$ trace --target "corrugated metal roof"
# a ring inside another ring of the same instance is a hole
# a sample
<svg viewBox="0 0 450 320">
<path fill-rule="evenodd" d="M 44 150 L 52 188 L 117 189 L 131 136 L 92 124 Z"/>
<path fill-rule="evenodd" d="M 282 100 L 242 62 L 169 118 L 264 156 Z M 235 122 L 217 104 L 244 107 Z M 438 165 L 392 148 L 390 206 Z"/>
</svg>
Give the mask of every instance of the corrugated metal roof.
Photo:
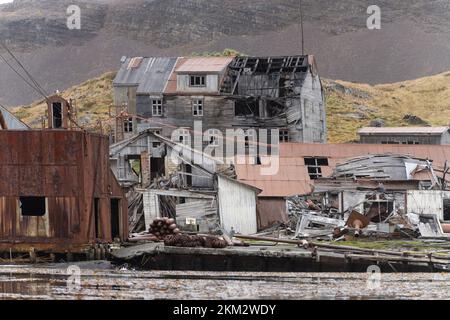
<svg viewBox="0 0 450 320">
<path fill-rule="evenodd" d="M 364 127 L 357 132 L 360 134 L 438 134 L 440 135 L 450 130 L 450 127 L 379 127 Z"/>
<path fill-rule="evenodd" d="M 279 170 L 277 174 L 272 176 L 265 176 L 261 174 L 261 170 L 262 166 L 249 164 L 236 164 L 235 166 L 238 180 L 245 183 L 263 190 L 259 196 L 266 197 L 285 197 L 311 193 L 315 181 L 310 179 L 307 166 L 305 166 L 304 157 L 324 157 L 328 158 L 328 166 L 322 166 L 322 173 L 324 177 L 330 176 L 337 164 L 343 163 L 350 158 L 372 154 L 387 154 L 406 155 L 417 158 L 433 160 L 433 166 L 443 168 L 446 160 L 450 161 L 450 146 L 440 145 L 384 145 L 362 144 L 314 144 L 284 143 L 280 145 Z M 265 163 L 264 158 L 261 162 Z"/>
<path fill-rule="evenodd" d="M 165 87 L 164 93 L 169 94 L 173 94 L 177 93 L 177 74 L 174 72 L 172 72 L 168 80 L 166 88 Z M 176 71 L 187 59 L 188 58 L 178 58 L 174 69 Z"/>
<path fill-rule="evenodd" d="M 166 86 L 168 80 L 172 72 L 177 61 L 177 58 L 164 57 L 158 58 L 149 57 L 141 58 L 127 58 L 118 72 L 114 81 L 114 86 L 133 85 L 138 85 L 137 94 L 162 94 Z"/>
<path fill-rule="evenodd" d="M 6 125 L 8 130 L 28 130 L 30 129 L 27 125 L 17 118 L 12 114 L 5 108 L 0 105 L 0 111 L 2 114 L 4 121 L 5 119 Z"/>
<path fill-rule="evenodd" d="M 196 57 L 192 58 L 186 58 L 183 64 L 180 65 L 175 71 L 179 73 L 198 72 L 223 72 L 233 60 L 235 57 Z"/>
</svg>

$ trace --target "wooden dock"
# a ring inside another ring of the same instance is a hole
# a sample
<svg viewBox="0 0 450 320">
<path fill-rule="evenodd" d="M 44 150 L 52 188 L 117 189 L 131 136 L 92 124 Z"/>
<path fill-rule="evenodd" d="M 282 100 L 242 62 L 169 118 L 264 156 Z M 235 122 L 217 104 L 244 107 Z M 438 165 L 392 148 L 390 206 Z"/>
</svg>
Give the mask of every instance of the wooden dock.
<svg viewBox="0 0 450 320">
<path fill-rule="evenodd" d="M 231 247 L 223 249 L 169 247 L 161 243 L 148 243 L 120 249 L 112 253 L 112 260 L 119 264 L 126 263 L 139 269 L 148 270 L 164 270 L 215 271 L 275 272 L 367 272 L 369 266 L 377 265 L 384 272 L 429 272 L 446 271 L 450 264 L 450 260 L 431 256 L 411 256 L 396 252 L 392 254 L 353 250 L 344 247 L 341 251 L 333 248 L 319 248 L 307 249 L 291 245 L 277 245 L 271 246 L 253 245 L 249 247 Z"/>
</svg>

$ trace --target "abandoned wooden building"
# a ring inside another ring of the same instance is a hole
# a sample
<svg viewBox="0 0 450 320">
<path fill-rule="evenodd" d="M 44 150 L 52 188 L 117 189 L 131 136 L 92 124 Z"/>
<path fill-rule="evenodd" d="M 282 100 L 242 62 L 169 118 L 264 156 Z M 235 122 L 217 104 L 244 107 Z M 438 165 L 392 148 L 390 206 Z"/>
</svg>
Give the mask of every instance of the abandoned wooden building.
<svg viewBox="0 0 450 320">
<path fill-rule="evenodd" d="M 327 140 L 325 102 L 324 93 L 314 57 L 310 55 L 304 56 L 269 57 L 229 57 L 155 58 L 145 57 L 123 58 L 121 67 L 114 81 L 114 102 L 117 119 L 114 134 L 116 142 L 129 138 L 144 130 L 151 129 L 166 137 L 170 137 L 175 129 L 183 128 L 187 133 L 193 130 L 195 121 L 202 121 L 202 131 L 208 132 L 212 135 L 217 131 L 223 132 L 227 129 L 242 129 L 252 139 L 258 138 L 252 129 L 278 129 L 278 136 L 269 138 L 285 142 L 323 143 Z M 188 135 L 179 131 L 175 139 L 184 140 Z"/>
<path fill-rule="evenodd" d="M 369 127 L 363 128 L 358 131 L 361 143 L 372 144 L 398 144 L 421 145 L 450 145 L 450 126 L 445 127 Z"/>
<path fill-rule="evenodd" d="M 134 199 L 130 201 L 130 231 L 148 230 L 150 223 L 156 218 L 167 216 L 177 219 L 178 227 L 187 228 L 194 226 L 194 231 L 205 233 L 230 232 L 234 231 L 244 234 L 252 234 L 257 232 L 257 196 L 261 190 L 231 178 L 225 171 L 220 169 L 225 167 L 215 159 L 182 144 L 173 142 L 169 139 L 154 133 L 151 129 L 142 132 L 136 136 L 112 145 L 110 149 L 110 158 L 112 170 L 123 187 L 136 191 L 141 195 L 137 202 L 141 206 L 138 210 L 134 210 Z"/>
<path fill-rule="evenodd" d="M 55 96 L 48 99 L 49 116 L 48 129 L 38 130 L 0 130 L 0 144 L 2 148 L 0 155 L 0 168 L 2 175 L 0 182 L 0 251 L 9 252 L 27 252 L 31 250 L 60 253 L 70 252 L 83 253 L 86 248 L 96 244 L 111 243 L 115 240 L 126 240 L 128 236 L 127 204 L 125 196 L 109 166 L 109 142 L 108 137 L 79 130 L 69 130 L 70 104 L 62 98 Z"/>
</svg>

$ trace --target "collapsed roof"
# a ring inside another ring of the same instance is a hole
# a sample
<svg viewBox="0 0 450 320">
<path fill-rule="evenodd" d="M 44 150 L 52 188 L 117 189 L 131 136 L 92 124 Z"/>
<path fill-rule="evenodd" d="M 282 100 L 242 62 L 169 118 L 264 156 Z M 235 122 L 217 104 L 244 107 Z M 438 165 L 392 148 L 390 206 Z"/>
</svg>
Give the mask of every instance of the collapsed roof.
<svg viewBox="0 0 450 320">
<path fill-rule="evenodd" d="M 332 176 L 334 178 L 351 178 L 355 179 L 362 178 L 366 178 L 378 180 L 394 180 L 398 181 L 403 180 L 421 180 L 424 176 L 418 174 L 425 171 L 432 172 L 433 170 L 432 163 L 430 160 L 418 159 L 403 155 L 385 154 L 379 155 L 367 155 L 350 159 L 344 163 L 337 165 Z"/>
</svg>

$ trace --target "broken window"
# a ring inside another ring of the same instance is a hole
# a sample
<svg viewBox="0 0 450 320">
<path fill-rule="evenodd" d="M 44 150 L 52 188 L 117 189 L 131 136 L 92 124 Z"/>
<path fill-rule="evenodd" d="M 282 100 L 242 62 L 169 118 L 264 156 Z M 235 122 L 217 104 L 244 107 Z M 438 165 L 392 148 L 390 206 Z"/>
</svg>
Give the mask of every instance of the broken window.
<svg viewBox="0 0 450 320">
<path fill-rule="evenodd" d="M 193 102 L 193 115 L 196 116 L 203 116 L 204 99 L 194 99 Z"/>
<path fill-rule="evenodd" d="M 152 144 L 153 148 L 159 148 L 161 145 L 161 143 L 159 142 L 153 142 Z"/>
<path fill-rule="evenodd" d="M 209 129 L 207 134 L 207 138 L 209 138 L 209 145 L 215 147 L 219 146 L 219 139 L 221 135 L 220 131 L 216 129 Z"/>
<path fill-rule="evenodd" d="M 267 116 L 270 117 L 270 118 L 279 116 L 284 113 L 286 109 L 285 105 L 277 101 L 269 100 L 267 100 Z"/>
<path fill-rule="evenodd" d="M 45 215 L 47 211 L 46 206 L 46 198 L 44 197 L 20 197 L 19 199 L 19 203 L 20 211 L 22 216 L 28 216 L 41 217 Z"/>
<path fill-rule="evenodd" d="M 62 128 L 63 122 L 62 107 L 62 103 L 58 102 L 54 102 L 53 104 L 52 102 L 52 114 L 53 128 L 58 129 L 58 128 Z"/>
<path fill-rule="evenodd" d="M 206 76 L 204 75 L 190 75 L 190 86 L 193 87 L 205 87 L 206 85 Z"/>
<path fill-rule="evenodd" d="M 364 204 L 364 212 L 367 217 L 373 222 L 378 223 L 385 221 L 394 210 L 394 201 L 386 198 L 386 195 L 382 194 L 378 195 L 370 195 L 366 197 L 367 201 Z"/>
<path fill-rule="evenodd" d="M 258 100 L 252 99 L 247 100 L 243 99 L 235 101 L 235 116 L 254 116 L 259 117 L 259 105 Z"/>
<path fill-rule="evenodd" d="M 289 130 L 285 129 L 283 129 L 279 131 L 279 141 L 282 142 L 289 142 Z"/>
<path fill-rule="evenodd" d="M 443 202 L 443 209 L 444 221 L 450 221 L 450 199 L 444 199 Z"/>
<path fill-rule="evenodd" d="M 129 133 L 133 132 L 133 118 L 126 118 L 124 121 L 124 131 L 125 133 Z"/>
<path fill-rule="evenodd" d="M 314 180 L 318 179 L 322 177 L 322 166 L 328 166 L 328 158 L 318 157 L 306 157 L 305 159 L 304 157 L 305 165 L 306 165 L 308 169 L 308 173 L 310 177 L 310 179 Z"/>
<path fill-rule="evenodd" d="M 157 98 L 153 98 L 151 101 L 152 105 L 152 116 L 161 116 L 163 115 L 162 104 L 162 99 Z"/>
</svg>

